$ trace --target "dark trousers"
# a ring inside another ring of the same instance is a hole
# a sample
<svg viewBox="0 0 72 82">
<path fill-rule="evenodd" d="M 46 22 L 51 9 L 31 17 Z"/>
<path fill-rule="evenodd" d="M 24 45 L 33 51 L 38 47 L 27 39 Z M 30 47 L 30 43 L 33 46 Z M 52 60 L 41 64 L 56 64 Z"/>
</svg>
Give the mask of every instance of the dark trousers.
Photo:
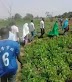
<svg viewBox="0 0 72 82">
<path fill-rule="evenodd" d="M 45 29 L 43 28 L 41 28 L 41 36 L 42 38 L 45 32 Z"/>
<path fill-rule="evenodd" d="M 16 75 L 8 74 L 1 77 L 1 82 L 17 82 L 15 81 L 16 79 Z"/>
<path fill-rule="evenodd" d="M 69 31 L 69 26 L 64 29 L 64 34 Z"/>
</svg>

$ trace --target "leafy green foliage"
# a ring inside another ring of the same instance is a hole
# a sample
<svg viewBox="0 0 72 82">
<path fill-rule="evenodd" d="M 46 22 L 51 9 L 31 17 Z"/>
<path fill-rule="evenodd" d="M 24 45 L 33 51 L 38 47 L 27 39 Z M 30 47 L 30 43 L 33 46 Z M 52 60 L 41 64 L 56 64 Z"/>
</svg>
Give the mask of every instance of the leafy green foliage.
<svg viewBox="0 0 72 82">
<path fill-rule="evenodd" d="M 67 78 L 68 79 L 71 79 L 72 75 L 71 72 L 72 74 L 72 69 L 71 71 L 72 65 L 72 55 L 71 51 L 72 53 L 71 48 L 70 50 L 68 46 L 72 43 L 72 39 L 71 38 L 72 36 L 68 35 L 69 36 L 62 36 L 50 39 L 48 38 L 41 39 L 37 40 L 31 44 L 26 46 L 24 49 L 24 57 L 23 59 L 24 67 L 22 71 L 22 81 L 20 82 L 65 82 Z"/>
<path fill-rule="evenodd" d="M 55 17 L 60 17 L 67 18 L 65 17 L 70 18 L 72 17 L 72 12 L 66 12 L 62 15 L 57 16 Z"/>
<path fill-rule="evenodd" d="M 39 40 L 35 38 L 35 41 L 31 44 L 25 46 L 24 49 L 24 57 L 22 57 L 23 62 L 24 64 L 24 68 L 22 70 L 21 77 L 17 78 L 20 80 L 21 78 L 21 82 L 65 82 L 65 80 L 70 79 L 72 79 L 72 35 L 70 34 L 66 36 L 61 36 L 54 38 L 48 39 L 50 38 L 45 38 L 45 35 L 43 39 L 39 39 Z M 22 35 L 22 31 L 23 25 L 25 22 L 30 22 L 30 20 L 16 20 L 16 23 L 19 28 L 20 32 L 20 35 Z M 46 33 L 52 29 L 53 23 L 46 19 L 45 20 L 45 31 Z M 36 20 L 37 19 L 34 19 L 35 27 L 37 32 L 40 32 L 40 19 Z M 0 22 L 0 27 L 7 26 L 9 23 L 9 21 L 3 21 L 5 20 L 1 21 Z"/>
</svg>

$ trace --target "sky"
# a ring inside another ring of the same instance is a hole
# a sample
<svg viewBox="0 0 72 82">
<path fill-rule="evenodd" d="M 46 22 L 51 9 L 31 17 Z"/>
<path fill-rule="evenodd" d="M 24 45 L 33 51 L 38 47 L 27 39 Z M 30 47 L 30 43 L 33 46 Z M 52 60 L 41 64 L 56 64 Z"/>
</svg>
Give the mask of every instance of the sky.
<svg viewBox="0 0 72 82">
<path fill-rule="evenodd" d="M 14 13 L 18 13 L 24 17 L 26 14 L 26 13 L 30 13 L 34 15 L 35 16 L 42 16 L 42 17 L 46 16 L 45 12 L 51 12 L 49 13 L 54 15 L 53 16 L 57 15 L 62 14 L 65 12 L 67 12 L 72 11 L 72 0 L 0 0 L 0 18 L 6 18 L 10 16 L 9 12 L 11 12 L 12 17 L 14 15 L 16 14 Z"/>
</svg>

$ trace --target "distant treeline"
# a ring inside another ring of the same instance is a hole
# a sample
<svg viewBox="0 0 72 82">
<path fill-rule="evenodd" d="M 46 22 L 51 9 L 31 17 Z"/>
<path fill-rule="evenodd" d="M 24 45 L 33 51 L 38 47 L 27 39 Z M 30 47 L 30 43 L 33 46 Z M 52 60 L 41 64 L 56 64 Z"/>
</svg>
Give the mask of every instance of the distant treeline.
<svg viewBox="0 0 72 82">
<path fill-rule="evenodd" d="M 64 14 L 56 16 L 55 17 L 59 18 L 63 17 L 61 18 L 72 18 L 72 12 L 65 12 Z"/>
</svg>

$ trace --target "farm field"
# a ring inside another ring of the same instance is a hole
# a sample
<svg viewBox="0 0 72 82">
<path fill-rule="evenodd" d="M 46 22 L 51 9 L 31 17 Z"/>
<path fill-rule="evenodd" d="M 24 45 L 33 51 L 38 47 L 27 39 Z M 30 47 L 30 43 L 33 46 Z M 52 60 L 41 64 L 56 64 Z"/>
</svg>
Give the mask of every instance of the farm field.
<svg viewBox="0 0 72 82">
<path fill-rule="evenodd" d="M 28 44 L 23 47 L 21 47 L 21 52 L 22 60 L 24 65 L 23 69 L 18 72 L 17 81 L 18 82 L 66 82 L 66 80 L 72 80 L 72 35 L 71 31 L 72 25 L 70 25 L 70 32 L 67 33 L 67 35 L 60 35 L 57 37 L 51 38 L 47 37 L 47 33 L 51 30 L 54 23 L 55 22 L 50 22 L 49 20 L 45 20 L 45 28 L 46 34 L 45 32 L 44 38 L 40 39 L 38 39 L 39 34 L 40 30 L 39 26 L 40 22 L 40 20 L 34 20 L 35 25 L 36 29 L 37 36 L 35 38 L 33 42 L 32 40 L 32 42 Z M 30 22 L 28 21 L 20 20 L 22 21 L 16 21 L 16 23 L 19 28 L 20 32 L 20 36 L 22 36 L 22 27 L 25 22 Z M 8 21 L 0 21 L 0 27 L 4 27 L 4 26 L 8 25 Z M 60 26 L 59 28 L 59 32 L 61 33 L 63 32 Z"/>
<path fill-rule="evenodd" d="M 24 47 L 24 56 L 22 57 L 24 65 L 24 68 L 22 70 L 21 82 L 65 82 L 66 79 L 72 79 L 72 51 L 71 47 L 72 49 L 72 44 L 71 40 L 72 40 L 71 38 L 72 36 L 68 35 L 69 36 L 62 36 L 55 38 L 50 39 L 48 38 L 40 39 L 35 41 L 31 44 L 28 45 Z"/>
</svg>

